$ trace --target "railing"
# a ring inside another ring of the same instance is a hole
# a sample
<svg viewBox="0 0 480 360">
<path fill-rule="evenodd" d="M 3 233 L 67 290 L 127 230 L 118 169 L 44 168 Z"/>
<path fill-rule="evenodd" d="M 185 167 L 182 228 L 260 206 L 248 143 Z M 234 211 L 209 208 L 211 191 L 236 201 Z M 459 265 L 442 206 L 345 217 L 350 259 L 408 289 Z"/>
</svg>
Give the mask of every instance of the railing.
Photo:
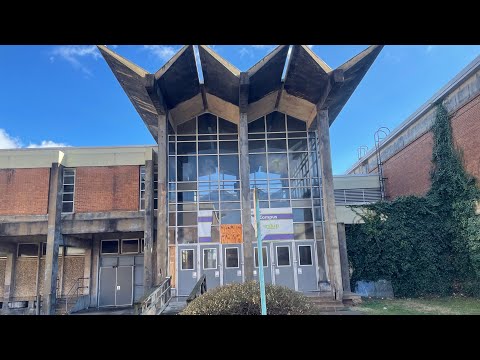
<svg viewBox="0 0 480 360">
<path fill-rule="evenodd" d="M 337 205 L 342 205 L 364 203 L 370 203 L 380 201 L 382 198 L 382 194 L 380 188 L 369 188 L 367 189 L 360 188 L 356 189 L 334 189 L 335 203 Z"/>
<path fill-rule="evenodd" d="M 161 285 L 152 289 L 149 294 L 144 295 L 135 305 L 135 314 L 140 315 L 157 315 L 161 313 L 167 306 L 171 299 L 171 277 L 167 277 Z"/>
<path fill-rule="evenodd" d="M 68 306 L 69 302 L 69 300 L 73 297 L 74 293 L 77 300 L 79 296 L 79 291 L 84 289 L 88 289 L 88 285 L 85 285 L 85 280 L 89 280 L 89 278 L 82 277 L 75 280 L 74 284 L 72 285 L 70 289 L 65 296 L 65 314 L 69 314 Z"/>
<path fill-rule="evenodd" d="M 186 301 L 188 303 L 187 304 L 194 300 L 196 298 L 202 295 L 207 291 L 206 276 L 207 275 L 203 274 L 196 284 Z"/>
</svg>

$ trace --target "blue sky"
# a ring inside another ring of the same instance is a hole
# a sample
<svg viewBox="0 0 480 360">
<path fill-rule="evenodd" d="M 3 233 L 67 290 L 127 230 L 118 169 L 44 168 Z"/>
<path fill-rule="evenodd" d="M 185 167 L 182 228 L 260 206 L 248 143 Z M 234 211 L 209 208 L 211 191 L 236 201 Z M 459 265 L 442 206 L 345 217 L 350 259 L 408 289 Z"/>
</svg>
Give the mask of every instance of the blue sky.
<svg viewBox="0 0 480 360">
<path fill-rule="evenodd" d="M 78 146 L 154 145 L 153 139 L 105 62 L 94 46 L 82 45 L 78 46 L 0 46 L 0 148 L 31 147 L 42 147 L 59 145 Z M 331 128 L 333 170 L 335 174 L 343 174 L 357 159 L 357 148 L 365 144 L 371 149 L 374 145 L 374 132 L 382 126 L 394 129 L 480 53 L 480 45 L 414 45 L 394 45 L 385 47 Z M 152 73 L 160 68 L 180 47 L 171 45 L 121 46 L 112 45 L 114 50 Z M 213 45 L 214 50 L 241 70 L 246 70 L 275 47 L 268 45 Z M 337 67 L 367 47 L 356 45 L 313 45 L 311 49 L 332 67 Z"/>
</svg>

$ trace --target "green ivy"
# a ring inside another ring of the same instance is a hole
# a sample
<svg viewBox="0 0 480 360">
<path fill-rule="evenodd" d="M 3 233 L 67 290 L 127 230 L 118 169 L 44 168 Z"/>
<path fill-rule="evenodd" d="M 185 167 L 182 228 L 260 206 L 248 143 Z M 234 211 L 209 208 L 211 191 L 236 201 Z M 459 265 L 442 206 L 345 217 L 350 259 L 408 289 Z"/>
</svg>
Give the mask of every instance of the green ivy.
<svg viewBox="0 0 480 360">
<path fill-rule="evenodd" d="M 480 216 L 475 214 L 476 203 L 480 198 L 480 190 L 477 186 L 474 178 L 466 172 L 463 165 L 461 153 L 454 147 L 450 117 L 443 105 L 439 104 L 432 129 L 434 137 L 431 179 L 431 188 L 425 197 L 408 196 L 400 197 L 392 201 L 382 201 L 377 203 L 352 207 L 361 217 L 365 223 L 347 226 L 347 246 L 350 265 L 353 270 L 351 281 L 353 286 L 358 280 L 376 281 L 380 279 L 390 280 L 396 296 L 448 295 L 459 291 L 478 296 L 480 283 Z"/>
</svg>

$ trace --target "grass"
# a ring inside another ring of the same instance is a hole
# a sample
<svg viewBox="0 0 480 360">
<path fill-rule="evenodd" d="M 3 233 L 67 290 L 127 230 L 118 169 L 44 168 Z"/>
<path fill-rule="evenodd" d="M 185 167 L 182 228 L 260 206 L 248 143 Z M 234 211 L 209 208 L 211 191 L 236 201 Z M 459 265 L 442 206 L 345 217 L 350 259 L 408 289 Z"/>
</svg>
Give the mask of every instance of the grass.
<svg viewBox="0 0 480 360">
<path fill-rule="evenodd" d="M 407 299 L 363 299 L 363 303 L 350 309 L 360 311 L 367 315 L 480 315 L 480 299 L 476 298 L 456 297 L 445 297 L 443 298 L 429 298 Z"/>
</svg>

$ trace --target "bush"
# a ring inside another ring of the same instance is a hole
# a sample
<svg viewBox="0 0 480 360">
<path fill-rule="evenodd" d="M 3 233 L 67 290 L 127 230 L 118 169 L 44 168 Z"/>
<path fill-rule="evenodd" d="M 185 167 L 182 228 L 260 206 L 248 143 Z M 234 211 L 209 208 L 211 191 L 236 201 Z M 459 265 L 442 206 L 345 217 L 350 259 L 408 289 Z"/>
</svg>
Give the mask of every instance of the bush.
<svg viewBox="0 0 480 360">
<path fill-rule="evenodd" d="M 210 290 L 205 294 L 192 301 L 180 315 L 261 315 L 260 302 L 260 295 L 259 282 L 251 281 L 243 284 L 230 284 Z M 282 286 L 266 285 L 267 315 L 303 315 L 312 313 L 312 307 L 305 296 L 292 290 Z"/>
</svg>

